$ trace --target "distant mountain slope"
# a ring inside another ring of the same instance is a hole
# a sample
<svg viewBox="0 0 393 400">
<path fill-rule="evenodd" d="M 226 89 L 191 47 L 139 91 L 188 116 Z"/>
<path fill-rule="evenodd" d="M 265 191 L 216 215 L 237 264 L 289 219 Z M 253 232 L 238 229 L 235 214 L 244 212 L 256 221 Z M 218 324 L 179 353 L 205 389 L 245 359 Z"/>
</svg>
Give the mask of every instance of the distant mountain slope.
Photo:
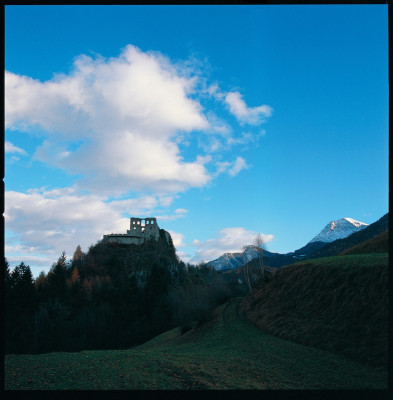
<svg viewBox="0 0 393 400">
<path fill-rule="evenodd" d="M 323 247 L 328 243 L 320 241 L 315 241 L 313 242 L 309 242 L 308 244 L 297 250 L 292 253 L 288 253 L 286 254 L 291 255 L 297 258 L 304 257 L 305 255 L 310 254 L 318 250 Z"/>
<path fill-rule="evenodd" d="M 340 253 L 340 255 L 361 254 L 369 253 L 373 253 L 388 252 L 389 248 L 388 238 L 389 234 L 388 231 L 386 231 L 373 238 L 352 247 Z"/>
<path fill-rule="evenodd" d="M 351 234 L 355 232 L 359 231 L 365 228 L 368 224 L 355 220 L 351 218 L 341 218 L 341 219 L 334 221 L 329 222 L 319 234 L 312 239 L 309 243 L 318 242 L 332 242 L 338 239 L 342 239 L 347 237 Z"/>
<path fill-rule="evenodd" d="M 270 267 L 276 267 L 274 268 L 283 267 L 281 266 L 292 264 L 299 261 L 299 258 L 298 258 L 291 253 L 286 254 L 274 253 L 265 250 L 263 254 L 263 264 Z"/>
<path fill-rule="evenodd" d="M 235 269 L 239 268 L 243 265 L 241 253 L 239 252 L 235 252 L 237 253 L 226 253 L 218 258 L 214 260 L 207 263 L 208 268 L 209 267 L 213 267 L 215 270 L 220 271 L 226 271 L 230 269 Z"/>
<path fill-rule="evenodd" d="M 207 266 L 210 266 L 219 271 L 235 270 L 242 267 L 245 259 L 249 262 L 256 259 L 260 250 L 259 250 L 254 246 L 251 245 L 246 247 L 246 254 L 243 258 L 243 253 L 239 252 L 233 253 L 226 253 L 222 256 L 214 260 L 207 263 Z M 299 259 L 291 254 L 287 254 L 273 253 L 266 250 L 262 250 L 263 258 L 264 265 L 267 265 L 271 267 L 279 267 L 293 263 L 299 261 Z"/>
<path fill-rule="evenodd" d="M 207 263 L 208 266 L 210 266 L 219 271 L 226 271 L 230 269 L 235 269 L 239 268 L 243 265 L 245 260 L 248 262 L 257 257 L 260 251 L 256 246 L 250 245 L 246 247 L 245 252 L 226 253 L 222 256 L 214 260 Z"/>
<path fill-rule="evenodd" d="M 264 282 L 244 299 L 242 307 L 246 317 L 263 330 L 284 339 L 337 352 L 377 365 L 386 365 L 388 352 L 388 323 L 389 297 L 388 274 L 388 253 L 349 255 L 309 260 L 275 270 L 272 279 L 268 282 Z"/>
<path fill-rule="evenodd" d="M 308 243 L 300 249 L 285 254 L 275 253 L 263 250 L 263 263 L 268 266 L 277 268 L 295 263 L 303 260 L 337 255 L 349 248 L 374 237 L 388 229 L 388 213 L 377 221 L 369 225 L 363 223 L 350 218 L 343 218 L 337 221 L 333 221 L 326 225 L 324 229 Z M 222 256 L 214 260 L 207 263 L 207 265 L 222 271 L 235 270 L 243 266 L 243 259 L 241 251 L 234 253 L 226 253 Z M 255 246 L 247 246 L 247 257 L 250 262 L 257 257 L 258 253 Z M 333 240 L 336 237 L 342 237 L 339 239 Z"/>
<path fill-rule="evenodd" d="M 325 257 L 337 255 L 349 248 L 368 240 L 380 234 L 388 229 L 388 213 L 381 218 L 377 221 L 369 225 L 360 231 L 354 233 L 347 237 L 343 239 L 339 239 L 327 244 L 321 248 L 311 253 L 304 258 L 308 259 L 313 258 Z"/>
</svg>

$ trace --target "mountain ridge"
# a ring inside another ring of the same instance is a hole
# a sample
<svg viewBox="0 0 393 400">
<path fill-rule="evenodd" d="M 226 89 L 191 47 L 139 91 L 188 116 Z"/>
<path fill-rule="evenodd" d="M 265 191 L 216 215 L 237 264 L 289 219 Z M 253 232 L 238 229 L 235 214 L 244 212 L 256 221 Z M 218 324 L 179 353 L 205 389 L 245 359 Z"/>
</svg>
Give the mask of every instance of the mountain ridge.
<svg viewBox="0 0 393 400">
<path fill-rule="evenodd" d="M 321 232 L 312 239 L 309 243 L 318 242 L 318 241 L 325 242 L 332 242 L 338 239 L 342 239 L 348 236 L 353 233 L 365 228 L 368 224 L 346 217 L 341 219 L 329 222 L 321 231 Z"/>
<path fill-rule="evenodd" d="M 337 255 L 349 248 L 376 236 L 388 229 L 388 212 L 383 217 L 371 224 L 366 224 L 348 217 L 329 222 L 320 232 L 304 246 L 292 252 L 282 254 L 270 252 L 267 250 L 263 250 L 263 256 L 264 264 L 270 267 L 278 268 L 285 265 L 289 265 L 302 260 Z M 241 251 L 233 253 L 227 253 L 205 264 L 217 270 L 224 271 L 241 268 L 243 264 Z M 330 240 L 334 237 L 332 234 L 325 234 L 324 231 L 331 228 L 333 223 L 333 231 L 338 229 L 335 236 L 343 236 L 346 231 L 347 236 Z M 256 246 L 248 245 L 246 249 Z M 250 261 L 256 257 L 258 253 L 254 252 L 255 256 Z M 248 255 L 252 255 L 251 250 Z M 326 241 L 320 240 L 325 239 Z"/>
</svg>

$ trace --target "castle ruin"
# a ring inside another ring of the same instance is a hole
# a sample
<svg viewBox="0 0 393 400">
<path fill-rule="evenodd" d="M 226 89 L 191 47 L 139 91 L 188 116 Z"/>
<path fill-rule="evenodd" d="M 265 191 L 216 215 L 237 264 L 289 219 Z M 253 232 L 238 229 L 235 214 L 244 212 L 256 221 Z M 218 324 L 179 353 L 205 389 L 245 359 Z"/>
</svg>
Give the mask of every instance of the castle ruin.
<svg viewBox="0 0 393 400">
<path fill-rule="evenodd" d="M 156 218 L 138 218 L 130 217 L 130 228 L 126 234 L 108 234 L 103 236 L 103 243 L 133 244 L 139 245 L 143 243 L 147 240 L 152 238 L 158 241 L 159 235 L 159 228 L 157 224 Z"/>
</svg>

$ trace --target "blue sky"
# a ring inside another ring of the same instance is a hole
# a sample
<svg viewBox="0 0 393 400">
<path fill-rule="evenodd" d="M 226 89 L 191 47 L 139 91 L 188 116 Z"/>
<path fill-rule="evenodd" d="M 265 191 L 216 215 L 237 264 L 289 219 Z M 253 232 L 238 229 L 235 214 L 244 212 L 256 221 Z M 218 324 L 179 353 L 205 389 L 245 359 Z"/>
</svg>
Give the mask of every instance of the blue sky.
<svg viewBox="0 0 393 400">
<path fill-rule="evenodd" d="M 157 216 L 159 226 L 171 232 L 180 257 L 189 262 L 209 261 L 228 251 L 239 251 L 243 244 L 250 244 L 257 233 L 264 234 L 267 250 L 284 253 L 303 247 L 331 220 L 348 217 L 367 223 L 373 223 L 388 211 L 388 72 L 387 5 L 241 6 L 5 6 L 5 112 L 6 128 L 5 187 L 6 255 L 12 267 L 23 260 L 31 266 L 34 275 L 48 270 L 64 249 L 70 258 L 79 243 L 84 251 L 107 233 L 125 233 L 131 216 Z"/>
</svg>

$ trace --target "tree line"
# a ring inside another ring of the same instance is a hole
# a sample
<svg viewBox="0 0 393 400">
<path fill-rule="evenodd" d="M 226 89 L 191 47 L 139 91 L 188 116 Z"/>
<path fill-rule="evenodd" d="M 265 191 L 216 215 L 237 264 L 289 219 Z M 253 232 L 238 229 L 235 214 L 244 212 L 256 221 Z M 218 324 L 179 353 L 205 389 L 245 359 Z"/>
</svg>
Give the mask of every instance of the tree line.
<svg viewBox="0 0 393 400">
<path fill-rule="evenodd" d="M 8 262 L 4 258 L 5 284 L 5 353 L 38 353 L 58 351 L 78 351 L 86 349 L 124 349 L 140 344 L 167 330 L 180 326 L 183 332 L 198 324 L 202 324 L 211 318 L 213 309 L 233 296 L 245 293 L 238 283 L 236 274 L 220 273 L 202 263 L 198 265 L 186 264 L 178 259 L 171 238 L 168 242 L 162 229 L 158 241 L 150 240 L 139 246 L 133 245 L 107 244 L 99 242 L 84 253 L 79 245 L 69 260 L 64 251 L 47 273 L 42 272 L 34 279 L 30 267 L 22 262 L 11 271 Z"/>
</svg>

